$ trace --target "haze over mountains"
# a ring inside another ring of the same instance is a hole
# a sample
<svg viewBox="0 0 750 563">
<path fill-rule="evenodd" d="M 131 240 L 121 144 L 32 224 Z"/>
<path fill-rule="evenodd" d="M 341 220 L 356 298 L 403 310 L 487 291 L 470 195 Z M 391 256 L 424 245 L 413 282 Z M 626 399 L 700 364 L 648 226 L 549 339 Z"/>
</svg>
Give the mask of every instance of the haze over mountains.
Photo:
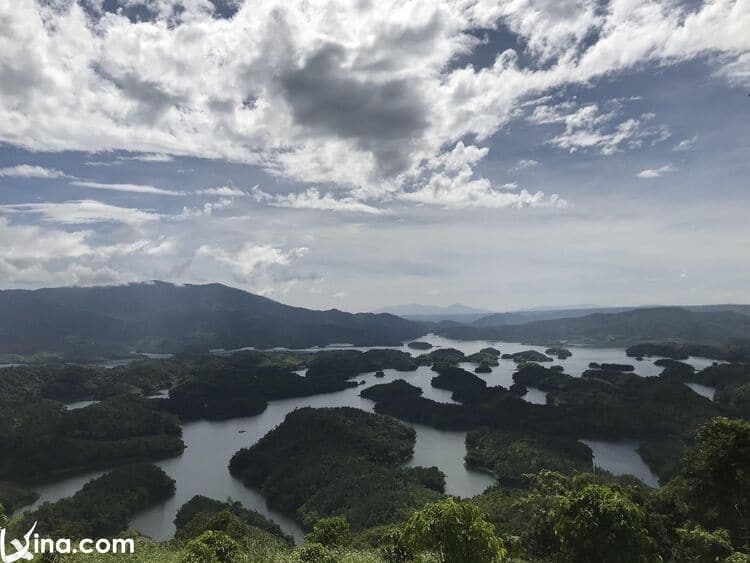
<svg viewBox="0 0 750 563">
<path fill-rule="evenodd" d="M 724 344 L 745 339 L 750 332 L 750 305 L 721 305 L 678 307 L 578 309 L 498 313 L 482 316 L 481 311 L 460 305 L 432 308 L 414 306 L 404 307 L 405 312 L 446 313 L 406 319 L 389 313 L 349 313 L 336 310 L 319 311 L 290 306 L 241 290 L 219 284 L 197 285 L 174 285 L 163 281 L 115 286 L 53 288 L 49 289 L 0 291 L 0 354 L 31 354 L 39 352 L 61 352 L 71 357 L 89 357 L 90 353 L 113 356 L 133 352 L 175 352 L 252 346 L 259 348 L 285 347 L 298 348 L 344 343 L 362 346 L 398 345 L 428 332 L 458 339 L 482 339 L 540 343 L 563 342 L 597 345 L 629 345 L 644 341 L 667 340 Z M 456 314 L 460 319 L 441 320 Z"/>
<path fill-rule="evenodd" d="M 465 340 L 480 339 L 546 343 L 558 341 L 577 344 L 625 346 L 644 341 L 673 341 L 721 345 L 746 340 L 750 331 L 750 307 L 743 305 L 684 307 L 659 307 L 603 312 L 579 312 L 563 318 L 550 318 L 523 323 L 507 322 L 508 317 L 495 315 L 480 320 L 470 325 L 457 325 L 441 327 L 440 332 L 445 336 Z"/>
<path fill-rule="evenodd" d="M 400 316 L 409 319 L 423 321 L 430 321 L 451 320 L 461 322 L 471 322 L 489 315 L 494 314 L 492 310 L 476 308 L 457 303 L 445 306 L 433 305 L 426 305 L 413 303 L 397 306 L 384 307 L 373 311 L 377 313 L 388 313 Z"/>
</svg>

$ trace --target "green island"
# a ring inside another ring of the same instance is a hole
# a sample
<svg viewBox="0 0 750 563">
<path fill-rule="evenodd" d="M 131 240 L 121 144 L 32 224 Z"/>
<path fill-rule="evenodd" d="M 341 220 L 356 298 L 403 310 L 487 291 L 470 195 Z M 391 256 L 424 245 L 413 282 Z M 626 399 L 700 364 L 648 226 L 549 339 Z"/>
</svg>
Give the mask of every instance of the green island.
<svg viewBox="0 0 750 563">
<path fill-rule="evenodd" d="M 750 563 L 750 0 L 0 0 L 0 563 Z"/>
<path fill-rule="evenodd" d="M 231 461 L 236 470 L 255 482 L 293 487 L 296 493 L 284 502 L 302 502 L 309 509 L 324 509 L 308 527 L 305 545 L 296 548 L 274 523 L 238 504 L 196 496 L 181 508 L 176 519 L 177 532 L 173 540 L 159 544 L 125 529 L 128 514 L 173 493 L 174 484 L 160 469 L 147 465 L 114 471 L 90 483 L 70 499 L 48 504 L 10 523 L 11 530 L 21 530 L 34 518 L 46 533 L 65 533 L 75 538 L 94 533 L 134 538 L 137 553 L 126 560 L 144 561 L 193 562 L 309 561 L 382 562 L 431 561 L 452 563 L 490 561 L 541 562 L 550 561 L 707 561 L 742 562 L 748 559 L 747 510 L 750 506 L 750 484 L 746 469 L 750 460 L 750 423 L 718 416 L 696 429 L 693 446 L 686 452 L 676 476 L 656 491 L 634 480 L 578 470 L 576 458 L 582 462 L 587 452 L 563 443 L 540 443 L 525 436 L 480 432 L 471 437 L 472 448 L 485 462 L 492 461 L 483 451 L 516 449 L 525 469 L 533 466 L 527 460 L 552 450 L 567 449 L 572 464 L 557 471 L 543 469 L 527 473 L 516 484 L 499 483 L 473 499 L 459 500 L 419 484 L 419 479 L 390 482 L 398 487 L 392 510 L 386 510 L 378 497 L 351 485 L 365 485 L 355 477 L 341 485 L 344 492 L 326 488 L 310 489 L 311 483 L 327 479 L 313 468 L 294 479 L 287 462 L 277 471 L 267 466 L 270 460 L 282 461 L 290 452 L 282 437 L 288 432 L 301 430 L 300 423 L 319 422 L 322 431 L 335 432 L 342 440 L 337 454 L 350 454 L 357 469 L 371 464 L 369 476 L 393 472 L 409 452 L 411 432 L 401 424 L 384 417 L 343 409 L 308 410 L 293 414 L 255 450 L 243 450 Z M 125 560 L 125 555 L 65 555 L 61 561 L 99 562 Z M 299 454 L 298 462 L 321 446 L 314 429 L 306 431 L 313 443 Z"/>
<path fill-rule="evenodd" d="M 344 514 L 352 527 L 356 531 L 390 523 L 404 517 L 413 509 L 439 497 L 443 477 L 436 469 L 400 467 L 411 457 L 415 438 L 414 429 L 392 419 L 370 414 L 357 409 L 345 407 L 336 409 L 299 409 L 289 414 L 283 424 L 269 433 L 252 447 L 238 451 L 230 460 L 229 471 L 247 484 L 261 490 L 271 505 L 295 516 L 309 530 L 319 519 Z"/>
<path fill-rule="evenodd" d="M 549 364 L 576 356 L 558 332 L 544 354 L 532 349 L 502 353 L 503 343 L 466 353 L 456 348 L 424 346 L 384 349 L 241 350 L 231 353 L 190 347 L 169 358 L 130 357 L 128 364 L 115 367 L 71 363 L 58 355 L 38 352 L 13 358 L 23 364 L 0 368 L 0 502 L 8 530 L 18 536 L 36 520 L 42 535 L 133 538 L 138 548 L 135 556 L 69 555 L 59 561 L 159 560 L 181 562 L 288 561 L 481 562 L 618 561 L 746 561 L 749 556 L 747 467 L 750 463 L 750 374 L 743 342 L 709 340 L 699 345 L 671 340 L 634 342 L 626 354 L 652 362 L 662 374 L 643 378 L 637 373 L 645 363 L 601 360 L 585 364 L 581 373 L 567 373 L 567 366 Z M 129 528 L 134 517 L 173 498 L 176 486 L 168 470 L 149 464 L 184 456 L 184 429 L 192 424 L 253 420 L 283 403 L 308 397 L 311 404 L 339 393 L 374 413 L 350 406 L 290 408 L 267 432 L 242 445 L 244 429 L 239 424 L 234 454 L 217 461 L 230 476 L 261 495 L 268 507 L 299 525 L 306 534 L 304 544 L 297 545 L 285 527 L 236 500 L 192 494 L 176 513 L 173 539 L 158 543 Z M 481 493 L 461 499 L 450 495 L 448 476 L 437 466 L 414 466 L 418 430 L 410 424 L 465 435 L 465 468 L 483 473 L 494 484 Z M 593 450 L 581 440 L 628 442 L 660 482 L 658 490 L 631 476 L 616 476 L 597 466 Z M 23 509 L 36 501 L 42 483 L 97 470 L 105 472 L 69 497 Z M 568 330 L 606 322 L 583 317 L 562 323 Z M 496 371 L 511 368 L 513 379 L 502 386 L 491 383 Z M 540 405 L 523 399 L 530 387 L 546 394 Z M 453 402 L 433 401 L 432 389 L 448 393 Z M 697 368 L 689 362 L 695 354 L 712 359 Z M 694 391 L 689 384 L 714 391 L 713 400 Z M 625 318 L 631 325 L 648 312 Z M 684 314 L 669 314 L 666 320 L 679 321 Z M 709 315 L 709 329 L 720 321 Z"/>
</svg>

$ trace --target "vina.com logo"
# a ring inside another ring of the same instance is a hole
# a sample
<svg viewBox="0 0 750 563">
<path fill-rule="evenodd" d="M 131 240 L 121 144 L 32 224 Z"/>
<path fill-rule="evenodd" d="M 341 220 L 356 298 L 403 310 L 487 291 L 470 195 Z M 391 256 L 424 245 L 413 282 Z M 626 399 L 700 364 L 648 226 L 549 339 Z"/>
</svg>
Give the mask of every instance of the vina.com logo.
<svg viewBox="0 0 750 563">
<path fill-rule="evenodd" d="M 40 537 L 36 532 L 37 522 L 35 522 L 29 531 L 23 536 L 23 540 L 13 539 L 7 542 L 6 536 L 8 531 L 4 528 L 0 528 L 0 563 L 15 563 L 21 561 L 32 561 L 35 555 L 42 554 L 74 554 L 78 553 L 87 554 L 133 554 L 135 550 L 135 540 L 118 538 L 112 539 L 102 538 L 95 540 L 86 538 L 76 542 L 68 538 L 62 538 L 56 539 Z M 14 551 L 9 553 L 8 542 Z"/>
</svg>

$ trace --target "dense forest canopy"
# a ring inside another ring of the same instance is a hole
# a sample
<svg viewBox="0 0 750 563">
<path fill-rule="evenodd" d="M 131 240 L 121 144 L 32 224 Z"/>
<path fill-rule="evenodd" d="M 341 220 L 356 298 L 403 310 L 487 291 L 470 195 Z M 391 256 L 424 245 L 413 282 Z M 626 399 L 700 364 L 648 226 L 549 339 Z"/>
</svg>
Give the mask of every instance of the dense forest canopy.
<svg viewBox="0 0 750 563">
<path fill-rule="evenodd" d="M 318 311 L 290 306 L 237 289 L 218 284 L 180 286 L 162 282 L 154 282 L 119 286 L 54 288 L 31 291 L 17 290 L 0 290 L 0 353 L 30 354 L 36 352 L 59 352 L 71 358 L 89 358 L 104 354 L 126 354 L 133 350 L 171 352 L 196 348 L 205 351 L 211 348 L 236 348 L 250 346 L 261 348 L 283 347 L 300 348 L 345 342 L 357 345 L 395 345 L 424 333 L 422 325 L 387 314 L 352 314 L 336 310 Z"/>
<path fill-rule="evenodd" d="M 592 362 L 580 375 L 565 372 L 565 362 L 577 349 L 556 343 L 541 351 L 502 352 L 502 342 L 467 354 L 455 348 L 412 346 L 413 354 L 401 349 L 290 351 L 249 350 L 219 355 L 195 349 L 164 359 L 139 359 L 115 368 L 70 363 L 50 356 L 27 357 L 24 365 L 0 368 L 0 503 L 8 514 L 34 501 L 38 481 L 99 469 L 109 471 L 70 498 L 36 507 L 33 512 L 11 518 L 11 530 L 21 530 L 32 517 L 44 523 L 44 533 L 79 535 L 94 532 L 109 536 L 125 533 L 132 515 L 173 495 L 171 477 L 156 466 L 112 469 L 136 461 L 149 462 L 183 454 L 182 426 L 192 421 L 258 416 L 274 401 L 340 392 L 360 385 L 363 375 L 390 376 L 387 384 L 374 379 L 358 393 L 373 404 L 375 415 L 354 408 L 298 409 L 256 443 L 237 451 L 226 469 L 307 530 L 306 545 L 296 548 L 275 522 L 232 500 L 195 496 L 177 513 L 175 540 L 161 545 L 139 539 L 143 553 L 168 561 L 254 561 L 261 557 L 283 561 L 591 561 L 741 561 L 748 552 L 746 479 L 750 376 L 743 343 L 705 344 L 665 341 L 634 344 L 627 351 L 633 362 Z M 466 466 L 490 474 L 496 484 L 478 496 L 460 501 L 445 494 L 446 476 L 438 467 L 407 467 L 414 450 L 416 431 L 405 423 L 417 423 L 440 429 L 466 431 Z M 592 450 L 580 439 L 636 440 L 641 458 L 658 475 L 662 488 L 656 491 L 633 477 L 617 477 L 593 468 Z M 450 394 L 453 403 L 435 402 L 410 378 L 431 369 L 426 385 Z M 483 376 L 500 367 L 512 370 L 512 384 L 498 387 Z M 695 354 L 724 359 L 700 370 L 683 360 Z M 659 377 L 639 377 L 640 360 L 653 362 L 663 371 Z M 532 404 L 523 399 L 530 387 L 547 394 L 544 404 Z M 687 387 L 688 382 L 717 390 L 712 401 Z M 70 411 L 63 404 L 86 399 L 95 403 Z M 587 533 L 596 522 L 602 534 Z"/>
</svg>

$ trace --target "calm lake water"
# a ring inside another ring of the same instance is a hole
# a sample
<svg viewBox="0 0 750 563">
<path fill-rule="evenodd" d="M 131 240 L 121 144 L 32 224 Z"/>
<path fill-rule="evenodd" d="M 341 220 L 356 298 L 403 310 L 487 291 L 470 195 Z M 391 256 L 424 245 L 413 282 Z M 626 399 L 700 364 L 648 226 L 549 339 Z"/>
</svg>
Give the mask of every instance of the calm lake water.
<svg viewBox="0 0 750 563">
<path fill-rule="evenodd" d="M 99 402 L 95 400 L 80 400 L 82 401 L 77 401 L 65 404 L 64 407 L 67 410 L 75 410 L 83 408 Z"/>
<path fill-rule="evenodd" d="M 713 400 L 716 392 L 716 388 L 714 387 L 701 384 L 697 383 L 685 383 L 688 387 L 698 394 L 711 400 Z"/>
<path fill-rule="evenodd" d="M 197 421 L 183 425 L 183 439 L 187 447 L 181 456 L 158 463 L 177 483 L 175 496 L 163 504 L 140 513 L 131 522 L 131 526 L 158 540 L 170 539 L 175 531 L 173 520 L 178 509 L 196 493 L 220 500 L 233 499 L 271 518 L 300 542 L 304 533 L 292 519 L 269 508 L 260 493 L 245 486 L 228 473 L 229 458 L 240 448 L 250 446 L 283 421 L 286 415 L 294 409 L 351 406 L 373 413 L 373 403 L 359 396 L 360 391 L 370 385 L 390 382 L 400 378 L 422 389 L 425 397 L 442 403 L 453 403 L 450 392 L 432 387 L 429 380 L 436 374 L 427 367 L 421 367 L 415 372 L 385 371 L 385 377 L 376 378 L 374 373 L 357 375 L 356 381 L 364 380 L 366 384 L 334 393 L 271 402 L 266 410 L 257 416 L 217 422 Z M 465 432 L 447 432 L 420 425 L 413 425 L 417 433 L 413 459 L 406 465 L 413 466 L 436 466 L 446 474 L 446 492 L 461 497 L 470 497 L 481 493 L 495 481 L 491 476 L 464 467 Z M 658 486 L 658 481 L 636 452 L 638 443 L 587 441 L 595 456 L 595 464 L 617 474 L 633 474 L 653 486 Z M 588 366 L 589 362 L 629 363 L 636 365 L 636 373 L 643 376 L 657 376 L 663 370 L 653 364 L 654 358 L 639 362 L 627 357 L 623 349 L 570 347 L 573 357 L 553 363 L 564 366 L 567 373 L 578 377 Z M 531 349 L 544 351 L 545 347 L 508 343 L 480 341 L 463 342 L 451 340 L 434 335 L 419 338 L 436 346 L 457 348 L 468 355 L 490 345 L 507 353 Z M 38 487 L 40 498 L 31 508 L 44 501 L 55 501 L 73 494 L 87 482 L 103 473 L 99 471 L 73 477 Z M 511 386 L 515 364 L 510 360 L 500 360 L 500 365 L 492 369 L 492 373 L 478 375 L 492 385 Z M 546 392 L 531 388 L 524 398 L 530 402 L 543 404 L 546 400 Z M 692 358 L 687 361 L 699 369 L 711 364 L 710 360 Z M 400 347 L 415 356 L 422 352 Z M 474 364 L 464 364 L 463 368 L 473 371 Z M 73 408 L 81 403 L 67 406 Z"/>
<path fill-rule="evenodd" d="M 658 477 L 644 462 L 636 450 L 640 444 L 633 441 L 622 441 L 580 440 L 591 448 L 594 458 L 594 465 L 610 472 L 615 475 L 634 475 L 651 487 L 659 487 Z"/>
</svg>

